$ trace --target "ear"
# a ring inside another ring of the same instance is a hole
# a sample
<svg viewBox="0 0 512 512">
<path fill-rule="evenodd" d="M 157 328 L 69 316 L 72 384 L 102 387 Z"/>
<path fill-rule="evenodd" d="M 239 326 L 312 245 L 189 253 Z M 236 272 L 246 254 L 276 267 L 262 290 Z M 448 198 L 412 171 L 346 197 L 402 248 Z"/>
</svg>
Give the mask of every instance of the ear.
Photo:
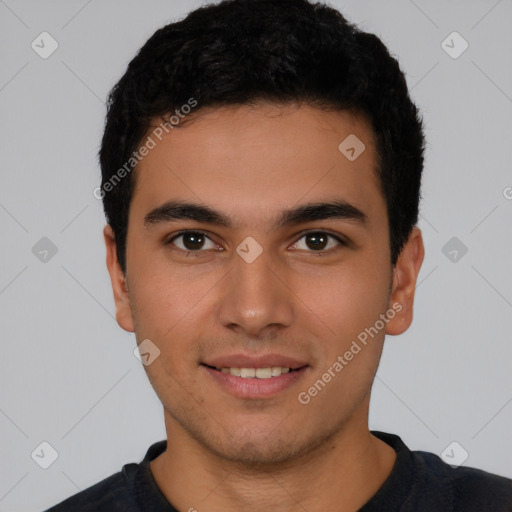
<svg viewBox="0 0 512 512">
<path fill-rule="evenodd" d="M 424 258 L 424 247 L 420 228 L 414 227 L 398 258 L 394 269 L 392 289 L 390 298 L 389 307 L 393 309 L 398 313 L 387 323 L 386 334 L 393 335 L 401 334 L 407 330 L 412 323 L 413 315 L 413 305 L 417 278 Z"/>
<path fill-rule="evenodd" d="M 103 230 L 104 239 L 106 246 L 106 262 L 111 281 L 116 308 L 116 320 L 121 328 L 129 332 L 135 332 L 134 325 L 130 302 L 129 292 L 126 283 L 126 278 L 122 271 L 117 258 L 115 236 L 111 227 L 108 223 Z"/>
</svg>

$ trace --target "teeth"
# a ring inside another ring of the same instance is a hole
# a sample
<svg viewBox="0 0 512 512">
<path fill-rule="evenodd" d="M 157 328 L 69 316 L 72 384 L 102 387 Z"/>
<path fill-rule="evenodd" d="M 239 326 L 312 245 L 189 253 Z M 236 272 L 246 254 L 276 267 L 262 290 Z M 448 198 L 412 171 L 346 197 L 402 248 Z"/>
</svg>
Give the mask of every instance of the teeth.
<svg viewBox="0 0 512 512">
<path fill-rule="evenodd" d="M 251 378 L 266 379 L 279 376 L 282 374 L 290 372 L 290 367 L 280 367 L 254 368 L 239 368 L 233 367 L 231 368 L 222 368 L 219 370 L 223 373 L 228 373 L 235 376 L 243 378 Z"/>
<path fill-rule="evenodd" d="M 271 372 L 271 368 L 259 368 L 255 370 L 255 376 L 260 379 L 267 379 L 271 377 L 272 376 Z"/>
<path fill-rule="evenodd" d="M 280 367 L 271 367 L 271 375 L 272 377 L 279 376 L 281 374 L 282 368 Z"/>
<path fill-rule="evenodd" d="M 245 378 L 254 378 L 256 375 L 256 369 L 252 368 L 241 368 L 240 371 L 240 377 Z"/>
</svg>

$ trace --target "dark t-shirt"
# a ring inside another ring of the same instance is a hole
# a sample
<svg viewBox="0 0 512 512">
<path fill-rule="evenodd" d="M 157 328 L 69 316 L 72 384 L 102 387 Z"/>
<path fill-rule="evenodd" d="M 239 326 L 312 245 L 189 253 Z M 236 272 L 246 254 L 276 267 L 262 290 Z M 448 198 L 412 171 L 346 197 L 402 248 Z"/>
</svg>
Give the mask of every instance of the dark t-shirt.
<svg viewBox="0 0 512 512">
<path fill-rule="evenodd" d="M 398 435 L 375 431 L 371 431 L 373 435 L 390 445 L 398 454 L 391 473 L 377 493 L 361 508 L 359 512 L 512 512 L 512 479 L 507 478 L 469 467 L 462 467 L 453 468 L 435 454 L 422 451 L 410 451 Z M 132 463 L 124 465 L 121 471 L 78 493 L 45 512 L 117 512 L 178 512 L 167 500 L 157 485 L 150 470 L 149 462 L 165 451 L 167 442 L 163 440 L 151 445 L 140 464 Z"/>
</svg>

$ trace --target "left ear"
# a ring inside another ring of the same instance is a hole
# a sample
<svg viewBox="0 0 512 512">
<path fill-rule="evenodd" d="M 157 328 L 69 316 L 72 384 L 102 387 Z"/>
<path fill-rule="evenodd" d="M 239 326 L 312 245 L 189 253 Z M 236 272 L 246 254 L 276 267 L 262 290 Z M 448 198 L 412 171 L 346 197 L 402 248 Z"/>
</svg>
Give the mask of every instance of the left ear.
<svg viewBox="0 0 512 512">
<path fill-rule="evenodd" d="M 417 278 L 424 258 L 424 246 L 421 231 L 418 227 L 414 227 L 398 258 L 394 269 L 392 290 L 390 298 L 389 307 L 395 310 L 397 314 L 387 322 L 386 334 L 393 335 L 401 334 L 407 330 L 412 323 L 413 315 L 413 305 Z"/>
</svg>

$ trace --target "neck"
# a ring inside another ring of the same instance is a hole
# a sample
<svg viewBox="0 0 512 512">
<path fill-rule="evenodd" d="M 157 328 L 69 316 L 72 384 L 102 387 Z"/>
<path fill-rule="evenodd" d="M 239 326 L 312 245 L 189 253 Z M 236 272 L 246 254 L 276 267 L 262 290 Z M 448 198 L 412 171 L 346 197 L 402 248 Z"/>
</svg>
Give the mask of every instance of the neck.
<svg viewBox="0 0 512 512">
<path fill-rule="evenodd" d="M 298 506 L 309 512 L 332 510 L 357 510 L 370 500 L 390 474 L 396 459 L 396 453 L 391 447 L 371 434 L 367 426 L 356 428 L 346 428 L 334 435 L 314 451 L 285 464 L 264 468 L 248 467 L 226 459 L 212 452 L 195 440 L 166 414 L 167 450 L 149 464 L 158 486 L 169 501 L 179 510 L 193 511 L 226 512 L 238 511 L 253 512 L 274 508 L 286 512 L 296 511 Z"/>
</svg>

